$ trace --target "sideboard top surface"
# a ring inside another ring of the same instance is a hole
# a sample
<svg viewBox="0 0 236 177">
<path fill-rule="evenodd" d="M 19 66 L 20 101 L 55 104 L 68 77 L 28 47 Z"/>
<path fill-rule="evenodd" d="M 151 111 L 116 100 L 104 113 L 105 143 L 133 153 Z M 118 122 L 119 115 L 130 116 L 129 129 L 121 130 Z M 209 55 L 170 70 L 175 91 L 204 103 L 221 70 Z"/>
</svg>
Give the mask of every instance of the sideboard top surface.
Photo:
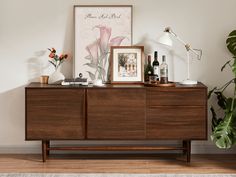
<svg viewBox="0 0 236 177">
<path fill-rule="evenodd" d="M 28 88 L 69 88 L 67 89 L 76 88 L 88 89 L 99 88 L 152 88 L 169 89 L 198 89 L 207 88 L 205 85 L 200 82 L 199 81 L 197 85 L 182 85 L 178 83 L 177 82 L 175 87 L 151 87 L 145 86 L 142 84 L 106 84 L 103 86 L 87 86 L 73 85 L 67 86 L 51 84 L 43 84 L 36 82 L 32 82 L 25 87 Z"/>
</svg>

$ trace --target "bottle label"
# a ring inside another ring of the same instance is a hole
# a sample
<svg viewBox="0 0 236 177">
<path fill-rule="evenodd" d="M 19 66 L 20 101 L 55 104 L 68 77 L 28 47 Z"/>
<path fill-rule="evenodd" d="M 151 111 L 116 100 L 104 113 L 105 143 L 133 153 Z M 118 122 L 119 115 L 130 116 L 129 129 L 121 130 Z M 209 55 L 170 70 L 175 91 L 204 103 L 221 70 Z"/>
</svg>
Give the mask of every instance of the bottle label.
<svg viewBox="0 0 236 177">
<path fill-rule="evenodd" d="M 161 69 L 160 72 L 161 77 L 168 77 L 168 70 L 164 69 Z"/>
<path fill-rule="evenodd" d="M 154 75 L 158 75 L 159 74 L 158 71 L 158 66 L 154 66 L 153 70 L 154 68 Z"/>
</svg>

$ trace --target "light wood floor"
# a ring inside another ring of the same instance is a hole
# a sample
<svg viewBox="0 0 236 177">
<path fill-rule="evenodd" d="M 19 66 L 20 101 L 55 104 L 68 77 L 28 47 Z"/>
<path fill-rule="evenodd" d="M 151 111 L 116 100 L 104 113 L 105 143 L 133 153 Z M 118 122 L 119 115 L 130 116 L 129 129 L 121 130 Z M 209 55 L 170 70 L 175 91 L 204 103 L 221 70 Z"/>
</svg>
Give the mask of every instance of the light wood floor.
<svg viewBox="0 0 236 177">
<path fill-rule="evenodd" d="M 236 155 L 192 155 L 192 160 L 190 164 L 186 163 L 184 158 L 179 155 L 172 154 L 170 155 L 85 155 L 51 155 L 46 163 L 42 163 L 40 155 L 0 155 L 0 172 L 19 172 L 64 173 L 236 173 Z"/>
</svg>

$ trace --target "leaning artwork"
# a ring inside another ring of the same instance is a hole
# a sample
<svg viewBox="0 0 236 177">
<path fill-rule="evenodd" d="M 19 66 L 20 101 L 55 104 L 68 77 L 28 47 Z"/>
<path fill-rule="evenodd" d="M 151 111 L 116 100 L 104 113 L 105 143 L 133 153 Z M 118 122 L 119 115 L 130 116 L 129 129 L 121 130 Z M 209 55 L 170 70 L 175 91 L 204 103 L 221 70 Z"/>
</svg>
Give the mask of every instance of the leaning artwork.
<svg viewBox="0 0 236 177">
<path fill-rule="evenodd" d="M 109 70 L 110 46 L 117 46 L 124 45 L 128 46 L 132 44 L 132 6 L 74 6 L 75 24 L 75 40 L 74 63 L 74 77 L 78 77 L 79 73 L 81 73 L 90 81 L 102 80 L 104 82 L 108 82 L 110 77 L 109 76 Z M 126 74 L 131 74 L 131 68 L 127 68 Z M 132 71 L 135 69 L 133 67 Z"/>
</svg>

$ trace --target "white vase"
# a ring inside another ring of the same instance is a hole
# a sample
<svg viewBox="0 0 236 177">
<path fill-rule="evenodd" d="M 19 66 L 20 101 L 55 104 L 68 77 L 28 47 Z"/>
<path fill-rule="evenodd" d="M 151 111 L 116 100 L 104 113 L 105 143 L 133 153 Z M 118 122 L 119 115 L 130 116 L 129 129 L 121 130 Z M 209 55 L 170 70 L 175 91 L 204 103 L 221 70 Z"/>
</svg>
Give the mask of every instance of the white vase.
<svg viewBox="0 0 236 177">
<path fill-rule="evenodd" d="M 100 79 L 98 79 L 94 81 L 94 85 L 99 86 L 103 86 L 104 85 L 102 80 Z"/>
<path fill-rule="evenodd" d="M 55 72 L 52 73 L 49 77 L 48 84 L 54 84 L 58 83 L 61 84 L 61 83 L 65 78 L 65 77 L 60 71 L 60 69 L 56 69 Z"/>
</svg>

